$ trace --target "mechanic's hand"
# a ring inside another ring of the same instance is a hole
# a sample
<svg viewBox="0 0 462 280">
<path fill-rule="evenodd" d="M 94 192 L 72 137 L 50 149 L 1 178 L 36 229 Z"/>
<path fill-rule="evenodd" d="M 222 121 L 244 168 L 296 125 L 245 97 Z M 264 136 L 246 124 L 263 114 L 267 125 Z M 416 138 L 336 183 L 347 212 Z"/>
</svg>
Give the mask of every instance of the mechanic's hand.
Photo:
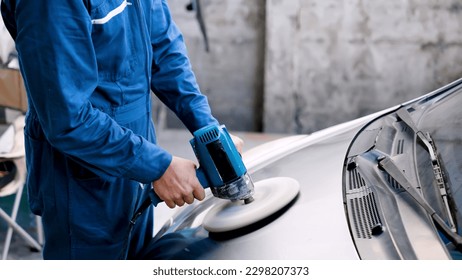
<svg viewBox="0 0 462 280">
<path fill-rule="evenodd" d="M 244 143 L 244 141 L 242 139 L 237 136 L 230 134 L 230 136 L 239 153 L 242 154 Z"/>
<path fill-rule="evenodd" d="M 189 204 L 193 203 L 194 199 L 203 200 L 205 197 L 205 192 L 196 175 L 196 167 L 194 162 L 187 159 L 174 156 L 169 166 L 163 175 L 157 180 L 152 183 L 155 192 L 166 204 L 169 208 L 173 208 L 177 205 L 182 207 L 185 203 Z"/>
</svg>

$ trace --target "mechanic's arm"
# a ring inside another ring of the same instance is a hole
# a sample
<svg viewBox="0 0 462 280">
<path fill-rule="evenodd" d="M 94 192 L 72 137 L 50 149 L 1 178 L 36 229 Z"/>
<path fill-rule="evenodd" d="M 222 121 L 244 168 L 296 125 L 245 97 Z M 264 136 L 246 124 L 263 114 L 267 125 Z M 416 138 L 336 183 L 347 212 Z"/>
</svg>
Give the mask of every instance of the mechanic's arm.
<svg viewBox="0 0 462 280">
<path fill-rule="evenodd" d="M 163 103 L 167 105 L 180 119 L 191 133 L 207 125 L 218 124 L 217 120 L 213 117 L 206 97 L 201 93 L 191 67 L 182 35 L 178 28 L 172 19 L 169 9 L 165 0 L 155 1 L 157 6 L 153 10 L 157 12 L 151 16 L 151 32 L 153 56 L 151 87 L 153 91 Z M 161 179 L 153 184 L 156 192 L 170 207 L 174 206 L 174 201 L 192 203 L 191 193 L 195 193 L 195 198 L 202 199 L 204 191 L 200 189 L 200 185 L 196 177 L 194 162 L 174 157 L 167 171 Z M 232 135 L 233 142 L 241 153 L 243 143 L 241 139 Z"/>
<path fill-rule="evenodd" d="M 201 93 L 191 67 L 182 35 L 178 28 L 172 19 L 169 9 L 165 0 L 155 1 L 157 6 L 153 10 L 157 12 L 151 16 L 151 34 L 153 55 L 151 88 L 161 101 L 169 107 L 180 119 L 191 133 L 207 125 L 219 123 L 212 115 L 206 96 Z M 204 192 L 196 176 L 194 162 L 186 159 L 174 157 L 171 164 L 161 178 L 153 183 L 154 189 L 159 196 L 164 200 L 169 207 L 186 203 L 192 203 L 194 197 L 202 201 Z M 232 135 L 233 142 L 241 153 L 243 143 L 242 139 Z"/>
<path fill-rule="evenodd" d="M 164 103 L 174 112 L 185 125 L 191 133 L 209 124 L 218 124 L 218 122 L 212 115 L 206 96 L 201 93 L 191 67 L 182 35 L 172 18 L 169 9 L 165 0 L 157 0 L 155 9 L 156 13 L 151 16 L 151 33 L 153 56 L 151 87 L 153 91 L 159 98 Z"/>
<path fill-rule="evenodd" d="M 172 19 L 166 0 L 156 0 L 151 15 L 151 35 L 153 56 L 152 67 L 151 89 L 158 96 L 160 100 L 176 114 L 185 125 L 191 133 L 204 126 L 211 124 L 218 124 L 217 120 L 213 117 L 206 97 L 200 92 L 188 58 L 182 35 Z M 171 163 L 161 178 L 153 183 L 154 189 L 158 196 L 170 207 L 187 203 L 192 203 L 195 197 L 200 200 L 204 198 L 205 193 L 196 176 L 196 164 L 192 161 L 174 156 Z"/>
<path fill-rule="evenodd" d="M 164 150 L 129 130 L 122 127 L 104 113 L 93 108 L 89 100 L 97 85 L 98 72 L 91 34 L 92 26 L 91 19 L 83 1 L 65 0 L 35 0 L 33 1 L 17 1 L 15 21 L 7 23 L 10 29 L 15 28 L 15 40 L 20 59 L 20 65 L 28 92 L 30 105 L 37 114 L 38 120 L 43 128 L 44 135 L 51 145 L 62 152 L 77 159 L 93 172 L 108 179 L 114 177 L 125 177 L 145 183 L 149 183 L 157 179 L 164 173 L 171 161 L 172 156 Z"/>
</svg>

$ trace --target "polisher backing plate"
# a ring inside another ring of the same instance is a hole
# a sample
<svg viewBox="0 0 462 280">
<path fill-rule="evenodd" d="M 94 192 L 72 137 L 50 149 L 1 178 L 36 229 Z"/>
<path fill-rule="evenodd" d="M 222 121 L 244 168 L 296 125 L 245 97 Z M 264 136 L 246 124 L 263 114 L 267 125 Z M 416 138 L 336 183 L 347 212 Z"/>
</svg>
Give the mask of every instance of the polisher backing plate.
<svg viewBox="0 0 462 280">
<path fill-rule="evenodd" d="M 255 190 L 254 201 L 245 205 L 243 201 L 221 200 L 211 208 L 204 218 L 203 223 L 204 228 L 210 232 L 225 232 L 245 227 L 261 220 L 273 214 L 291 202 L 298 194 L 300 187 L 298 181 L 292 178 L 286 177 L 275 177 L 259 181 L 254 184 Z"/>
</svg>

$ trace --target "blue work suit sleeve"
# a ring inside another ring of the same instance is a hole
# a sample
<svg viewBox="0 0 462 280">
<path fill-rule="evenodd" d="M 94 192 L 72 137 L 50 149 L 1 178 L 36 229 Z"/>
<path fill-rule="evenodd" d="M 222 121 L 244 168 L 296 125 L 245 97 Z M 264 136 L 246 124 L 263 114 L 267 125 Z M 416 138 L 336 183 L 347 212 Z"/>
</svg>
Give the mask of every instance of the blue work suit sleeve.
<svg viewBox="0 0 462 280">
<path fill-rule="evenodd" d="M 14 25 L 17 29 L 13 31 L 20 60 L 20 67 L 24 77 L 30 105 L 34 109 L 46 139 L 55 148 L 65 154 L 76 158 L 92 171 L 103 177 L 123 177 L 147 183 L 157 179 L 164 173 L 171 161 L 172 156 L 160 147 L 120 125 L 108 115 L 92 106 L 90 99 L 98 84 L 98 68 L 91 36 L 92 28 L 91 19 L 84 1 L 66 0 L 35 0 L 31 1 L 16 1 L 15 21 Z M 12 29 L 13 24 L 9 22 L 8 26 Z M 7 5 L 2 9 L 8 9 Z"/>
<path fill-rule="evenodd" d="M 154 1 L 151 12 L 154 13 L 150 16 L 151 24 L 150 29 L 153 54 L 151 88 L 161 101 L 169 107 L 179 118 L 183 122 L 191 133 L 209 124 L 218 124 L 218 121 L 212 116 L 210 107 L 206 96 L 201 93 L 189 61 L 183 37 L 174 21 L 172 20 L 166 0 Z"/>
</svg>

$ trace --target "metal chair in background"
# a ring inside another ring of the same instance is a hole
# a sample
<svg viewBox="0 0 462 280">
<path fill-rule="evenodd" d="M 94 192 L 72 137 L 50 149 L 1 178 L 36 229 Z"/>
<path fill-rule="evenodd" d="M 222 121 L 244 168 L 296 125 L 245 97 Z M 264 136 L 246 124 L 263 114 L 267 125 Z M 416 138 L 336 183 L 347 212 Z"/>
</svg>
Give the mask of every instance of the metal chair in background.
<svg viewBox="0 0 462 280">
<path fill-rule="evenodd" d="M 2 259 L 7 259 L 13 234 L 14 231 L 21 237 L 35 250 L 41 251 L 43 242 L 43 231 L 40 217 L 36 216 L 37 232 L 37 239 L 35 239 L 22 227 L 18 224 L 17 219 L 18 212 L 24 190 L 26 173 L 25 161 L 24 138 L 24 115 L 21 114 L 16 117 L 12 123 L 1 124 L 3 132 L 0 136 L 0 188 L 0 198 L 16 195 L 10 215 L 0 207 L 0 218 L 4 220 L 8 224 L 8 228 L 3 248 Z"/>
</svg>

